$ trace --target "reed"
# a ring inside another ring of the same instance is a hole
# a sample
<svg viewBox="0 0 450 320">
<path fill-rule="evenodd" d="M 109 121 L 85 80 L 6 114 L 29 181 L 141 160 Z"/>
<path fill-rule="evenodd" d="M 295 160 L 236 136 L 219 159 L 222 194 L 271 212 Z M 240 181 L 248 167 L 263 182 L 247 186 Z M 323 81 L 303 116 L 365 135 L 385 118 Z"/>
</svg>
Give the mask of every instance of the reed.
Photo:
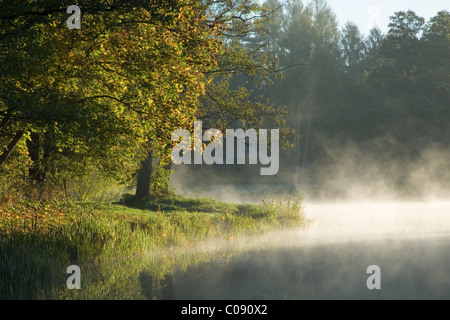
<svg viewBox="0 0 450 320">
<path fill-rule="evenodd" d="M 153 250 L 163 250 L 176 246 L 191 246 L 195 243 L 208 239 L 230 239 L 241 234 L 258 234 L 276 229 L 303 226 L 307 222 L 301 210 L 301 200 L 289 201 L 268 200 L 259 205 L 244 205 L 223 203 L 208 199 L 190 199 L 178 197 L 148 201 L 131 201 L 125 205 L 102 203 L 90 203 L 26 202 L 0 207 L 0 299 L 36 299 L 55 298 L 55 290 L 65 284 L 67 266 L 111 261 L 140 255 Z"/>
</svg>

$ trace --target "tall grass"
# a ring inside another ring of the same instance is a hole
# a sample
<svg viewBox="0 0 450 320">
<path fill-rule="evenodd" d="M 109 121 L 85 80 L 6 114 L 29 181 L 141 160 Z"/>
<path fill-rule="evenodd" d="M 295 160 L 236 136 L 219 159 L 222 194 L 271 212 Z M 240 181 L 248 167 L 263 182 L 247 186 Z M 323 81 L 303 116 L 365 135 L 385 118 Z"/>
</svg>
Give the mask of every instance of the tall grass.
<svg viewBox="0 0 450 320">
<path fill-rule="evenodd" d="M 266 201 L 259 205 L 246 205 L 228 204 L 205 199 L 186 199 L 176 197 L 155 202 L 134 202 L 128 206 L 97 203 L 59 203 L 27 202 L 0 207 L 0 299 L 24 299 L 67 298 L 61 294 L 67 278 L 65 271 L 70 264 L 86 264 L 110 261 L 140 255 L 148 251 L 165 249 L 175 246 L 190 246 L 194 243 L 211 238 L 227 238 L 243 234 L 255 234 L 278 228 L 304 226 L 306 222 L 302 212 L 300 200 L 276 200 Z M 95 297 L 101 296 L 101 292 L 96 292 Z"/>
</svg>

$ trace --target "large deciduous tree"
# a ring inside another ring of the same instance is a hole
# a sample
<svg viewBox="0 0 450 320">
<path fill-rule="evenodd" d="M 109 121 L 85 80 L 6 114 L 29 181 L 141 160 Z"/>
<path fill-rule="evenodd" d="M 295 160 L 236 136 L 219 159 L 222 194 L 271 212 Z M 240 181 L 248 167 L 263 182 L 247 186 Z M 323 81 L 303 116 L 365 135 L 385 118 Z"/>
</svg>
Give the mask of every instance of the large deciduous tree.
<svg viewBox="0 0 450 320">
<path fill-rule="evenodd" d="M 83 13 L 82 30 L 69 30 L 65 24 L 67 3 L 52 1 L 45 2 L 37 1 L 11 7 L 4 2 L 0 3 L 0 79 L 5 84 L 0 90 L 0 167 L 6 162 L 16 144 L 26 138 L 29 155 L 33 161 L 29 171 L 30 178 L 42 187 L 48 175 L 63 170 L 59 165 L 61 158 L 71 159 L 71 170 L 66 170 L 67 175 L 86 159 L 94 166 L 111 168 L 103 171 L 114 175 L 132 173 L 140 159 L 145 159 L 150 148 L 162 154 L 173 130 L 190 122 L 194 117 L 198 98 L 204 91 L 204 72 L 211 68 L 220 49 L 215 34 L 215 27 L 205 23 L 206 17 L 196 1 L 118 1 L 102 2 L 85 0 L 79 3 Z"/>
</svg>

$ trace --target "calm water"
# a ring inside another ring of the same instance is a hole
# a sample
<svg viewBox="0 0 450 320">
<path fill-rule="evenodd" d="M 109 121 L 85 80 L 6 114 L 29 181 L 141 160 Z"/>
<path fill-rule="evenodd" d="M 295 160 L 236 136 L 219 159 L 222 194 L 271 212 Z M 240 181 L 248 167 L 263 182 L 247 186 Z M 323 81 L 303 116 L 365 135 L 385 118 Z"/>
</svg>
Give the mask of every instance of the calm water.
<svg viewBox="0 0 450 320">
<path fill-rule="evenodd" d="M 293 230 L 262 237 L 230 241 L 226 243 L 208 244 L 196 250 L 211 250 L 211 259 L 175 272 L 153 287 L 149 295 L 161 299 L 357 299 L 450 299 L 450 202 L 435 203 L 333 204 L 306 204 L 305 214 L 314 221 L 308 230 Z M 368 290 L 366 283 L 371 274 L 367 274 L 367 268 L 372 265 L 380 266 L 381 290 Z M 155 279 L 145 278 L 140 283 L 145 287 L 145 283 L 155 283 Z M 234 255 L 227 254 L 234 250 Z"/>
</svg>

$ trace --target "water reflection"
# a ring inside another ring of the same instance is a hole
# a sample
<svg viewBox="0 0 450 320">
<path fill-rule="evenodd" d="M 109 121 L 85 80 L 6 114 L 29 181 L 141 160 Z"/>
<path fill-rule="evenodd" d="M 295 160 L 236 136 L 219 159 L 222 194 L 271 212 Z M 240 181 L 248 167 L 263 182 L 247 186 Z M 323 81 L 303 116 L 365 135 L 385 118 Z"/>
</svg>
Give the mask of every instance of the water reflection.
<svg viewBox="0 0 450 320">
<path fill-rule="evenodd" d="M 216 244 L 210 247 L 210 257 L 207 261 L 174 271 L 161 285 L 163 299 L 254 299 L 258 300 L 265 299 L 450 299 L 450 228 L 448 216 L 450 204 L 416 204 L 340 205 L 335 204 L 311 206 L 309 212 L 315 221 L 310 230 L 293 230 L 235 242 L 226 248 Z M 368 290 L 366 283 L 368 278 L 367 267 L 376 264 L 381 268 L 381 290 Z M 232 256 L 222 251 L 235 250 Z"/>
<path fill-rule="evenodd" d="M 153 277 L 148 271 L 142 271 L 139 276 L 139 281 L 141 288 L 141 292 L 147 299 L 151 300 L 156 299 L 153 290 L 154 283 Z M 176 299 L 175 295 L 175 291 L 173 283 L 173 279 L 172 275 L 167 275 L 160 279 L 159 280 L 159 285 L 162 295 L 162 299 L 167 300 L 174 300 Z"/>
<path fill-rule="evenodd" d="M 217 258 L 209 262 L 188 268 L 187 270 L 175 272 L 172 277 L 167 278 L 170 283 L 170 295 L 162 293 L 164 299 L 229 299 L 254 299 L 258 300 L 265 299 L 450 299 L 450 278 L 447 270 L 450 265 L 449 236 L 437 239 L 384 240 L 377 242 L 355 243 L 311 246 L 307 248 L 288 248 L 252 251 L 237 256 L 230 260 Z M 368 266 L 378 264 L 382 271 L 381 281 L 382 290 L 369 290 L 365 284 L 369 276 L 366 272 Z"/>
<path fill-rule="evenodd" d="M 449 220 L 450 204 L 417 204 L 372 204 L 368 205 L 346 204 L 306 204 L 306 215 L 314 220 L 309 230 L 293 230 L 273 233 L 257 237 L 236 238 L 232 241 L 225 240 L 209 241 L 196 246 L 149 253 L 143 257 L 135 257 L 112 263 L 105 263 L 91 268 L 92 272 L 85 279 L 83 290 L 72 294 L 71 298 L 192 300 L 199 299 L 259 300 L 272 299 L 450 299 L 450 225 Z M 375 264 L 381 268 L 381 290 L 369 290 L 366 285 L 368 277 L 367 267 Z"/>
</svg>

